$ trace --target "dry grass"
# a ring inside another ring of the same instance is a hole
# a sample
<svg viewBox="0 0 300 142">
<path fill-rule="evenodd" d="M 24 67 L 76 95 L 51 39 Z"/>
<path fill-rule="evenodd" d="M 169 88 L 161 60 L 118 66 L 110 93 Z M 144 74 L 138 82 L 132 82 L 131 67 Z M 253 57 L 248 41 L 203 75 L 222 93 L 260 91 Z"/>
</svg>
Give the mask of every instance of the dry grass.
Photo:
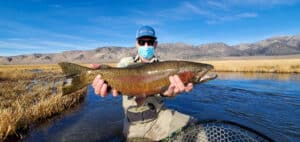
<svg viewBox="0 0 300 142">
<path fill-rule="evenodd" d="M 52 76 L 50 75 L 61 73 L 61 71 L 60 67 L 56 64 L 51 64 L 49 65 L 0 65 L 0 81 L 7 80 L 26 80 L 38 77 L 43 75 Z M 43 73 L 41 73 L 38 72 L 43 71 Z"/>
<path fill-rule="evenodd" d="M 214 65 L 216 71 L 229 72 L 260 72 L 281 73 L 300 73 L 300 58 L 296 58 L 292 59 L 240 59 L 220 60 L 196 60 L 203 63 L 208 63 Z"/>
<path fill-rule="evenodd" d="M 56 65 L 33 65 L 29 66 L 25 65 L 18 66 L 7 65 L 9 66 L 0 66 L 0 135 L 0 141 L 2 141 L 10 135 L 17 135 L 18 130 L 24 130 L 28 129 L 31 125 L 40 120 L 50 117 L 55 114 L 59 113 L 79 103 L 79 101 L 83 98 L 86 91 L 86 88 L 70 94 L 62 96 L 61 93 L 61 89 L 63 81 L 62 74 L 60 68 Z M 37 71 L 36 69 L 42 69 Z"/>
</svg>

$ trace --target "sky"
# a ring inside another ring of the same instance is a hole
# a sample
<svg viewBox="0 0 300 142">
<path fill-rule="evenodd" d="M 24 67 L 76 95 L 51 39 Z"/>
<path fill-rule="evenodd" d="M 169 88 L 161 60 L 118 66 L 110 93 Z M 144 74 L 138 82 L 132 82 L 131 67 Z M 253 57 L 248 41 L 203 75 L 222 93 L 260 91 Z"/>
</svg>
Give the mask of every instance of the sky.
<svg viewBox="0 0 300 142">
<path fill-rule="evenodd" d="M 300 0 L 196 0 L 192 1 L 160 0 L 100 0 L 94 1 L 82 0 L 0 0 L 0 56 L 11 56 L 24 54 L 43 53 L 57 53 L 70 50 L 88 50 L 106 46 L 134 47 L 136 30 L 143 25 L 151 25 L 156 31 L 159 43 L 168 43 L 183 42 L 188 44 L 197 45 L 215 42 L 223 42 L 229 45 L 235 45 L 241 43 L 249 43 L 254 42 L 275 36 L 283 36 L 300 34 Z"/>
</svg>

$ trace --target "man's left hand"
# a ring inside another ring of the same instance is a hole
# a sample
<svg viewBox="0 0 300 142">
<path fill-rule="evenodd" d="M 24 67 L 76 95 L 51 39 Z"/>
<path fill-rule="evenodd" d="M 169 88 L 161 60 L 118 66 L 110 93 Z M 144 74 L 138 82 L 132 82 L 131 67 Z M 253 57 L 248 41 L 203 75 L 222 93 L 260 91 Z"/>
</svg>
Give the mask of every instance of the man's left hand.
<svg viewBox="0 0 300 142">
<path fill-rule="evenodd" d="M 176 96 L 176 95 L 185 91 L 185 92 L 189 92 L 193 89 L 193 85 L 192 83 L 188 83 L 185 87 L 182 81 L 181 80 L 178 75 L 173 75 L 175 76 L 170 76 L 169 78 L 170 82 L 170 86 L 169 86 L 168 90 L 167 90 L 162 94 L 165 96 L 170 96 L 168 97 L 175 96 Z"/>
</svg>

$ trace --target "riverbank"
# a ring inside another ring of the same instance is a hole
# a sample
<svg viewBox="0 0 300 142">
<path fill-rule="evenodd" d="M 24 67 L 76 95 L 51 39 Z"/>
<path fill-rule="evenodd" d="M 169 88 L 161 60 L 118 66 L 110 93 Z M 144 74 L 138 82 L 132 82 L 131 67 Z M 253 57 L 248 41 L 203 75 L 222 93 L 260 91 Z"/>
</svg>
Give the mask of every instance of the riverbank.
<svg viewBox="0 0 300 142">
<path fill-rule="evenodd" d="M 277 73 L 300 73 L 300 57 L 288 58 L 279 58 L 275 56 L 276 57 L 254 57 L 248 58 L 242 57 L 230 58 L 210 59 L 195 60 L 198 62 L 206 63 L 214 65 L 216 71 L 221 72 L 256 72 Z"/>
<path fill-rule="evenodd" d="M 36 123 L 66 110 L 80 103 L 86 93 L 86 87 L 76 92 L 67 95 L 61 96 L 61 88 L 63 81 L 61 70 L 59 69 L 57 65 L 10 65 L 8 66 L 0 66 L 0 87 L 1 85 L 0 94 L 0 141 L 4 140 L 8 137 L 14 136 L 20 138 L 22 137 L 19 132 L 25 131 L 29 129 L 32 125 Z"/>
</svg>

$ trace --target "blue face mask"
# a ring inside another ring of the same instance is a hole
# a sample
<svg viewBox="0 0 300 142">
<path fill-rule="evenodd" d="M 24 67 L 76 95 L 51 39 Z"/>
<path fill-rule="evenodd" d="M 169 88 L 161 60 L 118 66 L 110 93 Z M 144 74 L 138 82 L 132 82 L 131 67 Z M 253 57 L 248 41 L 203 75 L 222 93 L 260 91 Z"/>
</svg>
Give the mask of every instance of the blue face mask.
<svg viewBox="0 0 300 142">
<path fill-rule="evenodd" d="M 154 57 L 154 47 L 152 46 L 141 46 L 138 48 L 138 52 L 140 56 L 146 59 L 152 59 L 150 58 Z"/>
</svg>

